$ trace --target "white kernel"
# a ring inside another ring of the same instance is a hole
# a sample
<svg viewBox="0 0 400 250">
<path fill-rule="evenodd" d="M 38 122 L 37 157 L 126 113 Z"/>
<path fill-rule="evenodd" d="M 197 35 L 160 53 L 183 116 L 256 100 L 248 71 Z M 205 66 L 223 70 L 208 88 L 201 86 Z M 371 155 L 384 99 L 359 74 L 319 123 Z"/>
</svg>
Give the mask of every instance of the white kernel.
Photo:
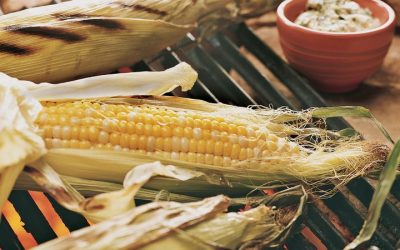
<svg viewBox="0 0 400 250">
<path fill-rule="evenodd" d="M 52 147 L 55 148 L 61 148 L 62 146 L 62 141 L 60 139 L 56 138 L 52 140 Z"/>
<path fill-rule="evenodd" d="M 179 160 L 180 158 L 179 153 L 175 152 L 172 152 L 171 155 L 171 159 L 175 160 Z"/>
<path fill-rule="evenodd" d="M 128 120 L 130 121 L 134 121 L 135 118 L 137 114 L 135 113 L 137 112 L 129 112 L 128 116 Z"/>
<path fill-rule="evenodd" d="M 181 151 L 186 153 L 187 152 L 189 151 L 189 139 L 185 137 L 181 139 Z"/>
<path fill-rule="evenodd" d="M 80 119 L 77 117 L 71 117 L 70 122 L 71 125 L 80 125 Z"/>
<path fill-rule="evenodd" d="M 109 135 L 108 133 L 104 131 L 100 131 L 99 136 L 98 134 L 98 139 L 99 143 L 105 144 L 108 143 L 109 139 Z"/>
<path fill-rule="evenodd" d="M 122 151 L 122 147 L 119 145 L 115 145 L 113 149 L 116 151 Z"/>
<path fill-rule="evenodd" d="M 197 139 L 201 139 L 202 137 L 202 130 L 199 128 L 194 128 L 193 131 L 193 138 Z"/>
</svg>

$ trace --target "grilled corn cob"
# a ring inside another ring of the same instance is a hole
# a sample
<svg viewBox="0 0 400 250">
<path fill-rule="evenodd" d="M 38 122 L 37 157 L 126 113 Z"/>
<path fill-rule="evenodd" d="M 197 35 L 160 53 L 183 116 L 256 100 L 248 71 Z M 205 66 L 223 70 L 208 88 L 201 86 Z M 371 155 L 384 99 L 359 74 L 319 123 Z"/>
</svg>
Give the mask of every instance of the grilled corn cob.
<svg viewBox="0 0 400 250">
<path fill-rule="evenodd" d="M 185 34 L 194 28 L 198 21 L 213 13 L 226 12 L 229 6 L 235 4 L 236 0 L 125 0 L 121 1 L 105 0 L 76 0 L 53 5 L 38 7 L 0 16 L 0 71 L 17 78 L 37 82 L 59 82 L 109 72 L 151 56 L 180 40 Z"/>
</svg>

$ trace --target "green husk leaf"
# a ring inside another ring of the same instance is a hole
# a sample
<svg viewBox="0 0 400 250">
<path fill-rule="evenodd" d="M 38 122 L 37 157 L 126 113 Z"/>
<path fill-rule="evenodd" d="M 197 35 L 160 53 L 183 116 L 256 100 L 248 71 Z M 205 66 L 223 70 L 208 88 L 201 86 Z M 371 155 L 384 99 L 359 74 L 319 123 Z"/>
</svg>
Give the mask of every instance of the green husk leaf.
<svg viewBox="0 0 400 250">
<path fill-rule="evenodd" d="M 361 230 L 356 238 L 350 244 L 345 247 L 346 250 L 354 249 L 364 242 L 368 241 L 371 238 L 377 227 L 383 205 L 396 178 L 396 172 L 398 167 L 400 163 L 400 140 L 395 145 L 381 174 L 379 180 L 378 184 L 371 201 L 366 219 Z"/>
<path fill-rule="evenodd" d="M 394 144 L 394 140 L 392 139 L 390 135 L 384 127 L 373 115 L 368 109 L 360 106 L 343 106 L 339 107 L 324 107 L 312 109 L 311 112 L 312 116 L 316 118 L 321 118 L 326 119 L 324 118 L 341 117 L 359 117 L 368 118 L 372 120 L 373 122 L 381 132 L 386 138 L 387 140 L 393 144 Z"/>
</svg>

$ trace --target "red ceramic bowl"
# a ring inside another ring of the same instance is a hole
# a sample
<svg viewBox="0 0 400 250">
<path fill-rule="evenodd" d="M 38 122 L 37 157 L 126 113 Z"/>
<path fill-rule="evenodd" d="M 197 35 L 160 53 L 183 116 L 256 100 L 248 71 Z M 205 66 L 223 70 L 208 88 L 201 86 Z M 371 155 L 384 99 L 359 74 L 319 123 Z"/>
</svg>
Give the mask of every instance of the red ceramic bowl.
<svg viewBox="0 0 400 250">
<path fill-rule="evenodd" d="M 310 79 L 314 87 L 321 91 L 334 93 L 347 92 L 355 89 L 364 80 L 379 69 L 390 46 L 393 37 L 395 25 L 395 13 L 391 7 L 385 3 L 379 0 L 355 0 L 361 7 L 370 9 L 375 17 L 379 19 L 381 23 L 380 27 L 370 30 L 361 32 L 341 33 L 325 32 L 312 30 L 296 24 L 294 22 L 298 15 L 304 12 L 307 0 L 286 0 L 280 4 L 277 10 L 277 22 L 281 45 L 284 53 L 289 63 L 297 70 Z"/>
</svg>

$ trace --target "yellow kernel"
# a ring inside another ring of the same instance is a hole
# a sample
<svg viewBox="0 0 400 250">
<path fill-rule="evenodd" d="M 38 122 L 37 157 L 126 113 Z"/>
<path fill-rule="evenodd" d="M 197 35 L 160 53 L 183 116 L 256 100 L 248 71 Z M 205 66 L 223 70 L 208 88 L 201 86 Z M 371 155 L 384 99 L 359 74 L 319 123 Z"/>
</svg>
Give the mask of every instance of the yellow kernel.
<svg viewBox="0 0 400 250">
<path fill-rule="evenodd" d="M 214 156 L 211 154 L 205 154 L 205 163 L 209 165 L 213 165 L 214 161 Z"/>
<path fill-rule="evenodd" d="M 54 138 L 61 138 L 61 135 L 62 131 L 61 126 L 54 126 L 52 131 L 53 137 Z"/>
<path fill-rule="evenodd" d="M 52 136 L 52 130 L 53 130 L 51 126 L 44 126 L 44 134 L 46 138 L 51 138 Z"/>
<path fill-rule="evenodd" d="M 172 148 L 172 139 L 169 137 L 165 138 L 164 137 L 163 147 L 163 151 L 170 152 L 171 152 Z"/>
<path fill-rule="evenodd" d="M 68 123 L 68 118 L 64 115 L 60 115 L 58 119 L 59 120 L 59 124 L 62 125 L 67 125 Z"/>
<path fill-rule="evenodd" d="M 61 147 L 64 148 L 69 148 L 70 146 L 70 141 L 68 140 L 62 140 L 61 143 Z"/>
<path fill-rule="evenodd" d="M 190 139 L 189 142 L 189 152 L 195 153 L 197 150 L 197 140 L 193 139 Z"/>
<path fill-rule="evenodd" d="M 229 136 L 227 132 L 224 131 L 220 133 L 220 141 L 224 142 L 228 142 L 229 140 Z"/>
<path fill-rule="evenodd" d="M 129 135 L 124 133 L 125 134 L 121 134 L 120 137 L 120 143 L 118 143 L 122 146 L 120 147 L 127 148 L 129 147 Z"/>
<path fill-rule="evenodd" d="M 145 122 L 145 118 L 143 113 L 136 113 L 135 117 L 134 118 L 135 123 L 143 123 Z"/>
<path fill-rule="evenodd" d="M 240 151 L 239 156 L 239 160 L 240 160 L 242 161 L 247 159 L 247 149 L 245 148 L 241 148 Z"/>
<path fill-rule="evenodd" d="M 222 132 L 229 132 L 229 127 L 227 123 L 225 122 L 220 122 L 219 125 L 219 130 Z"/>
<path fill-rule="evenodd" d="M 52 148 L 52 139 L 48 138 L 46 138 L 45 141 L 46 148 L 48 149 Z"/>
<path fill-rule="evenodd" d="M 127 131 L 127 126 L 128 122 L 124 120 L 123 120 L 119 122 L 118 125 L 118 131 L 122 133 L 126 133 Z"/>
<path fill-rule="evenodd" d="M 253 149 L 248 148 L 246 149 L 247 153 L 247 159 L 250 159 L 254 157 L 254 153 Z"/>
<path fill-rule="evenodd" d="M 144 117 L 144 123 L 146 124 L 153 125 L 155 123 L 153 115 L 150 114 L 146 114 Z"/>
<path fill-rule="evenodd" d="M 51 125 L 56 125 L 58 124 L 58 120 L 56 115 L 52 115 L 48 117 L 48 124 Z"/>
<path fill-rule="evenodd" d="M 238 126 L 237 129 L 238 132 L 237 133 L 240 137 L 240 135 L 244 136 L 247 136 L 247 129 L 243 126 Z"/>
<path fill-rule="evenodd" d="M 223 145 L 223 155 L 225 156 L 229 156 L 229 157 L 231 156 L 232 148 L 232 144 L 228 142 L 225 142 Z"/>
<path fill-rule="evenodd" d="M 228 126 L 228 130 L 229 134 L 237 134 L 237 126 L 233 124 L 229 124 Z"/>
<path fill-rule="evenodd" d="M 79 148 L 82 149 L 89 149 L 91 147 L 91 143 L 88 141 L 83 141 L 79 142 Z M 72 146 L 72 143 L 71 144 Z"/>
<path fill-rule="evenodd" d="M 219 166 L 223 166 L 223 157 L 221 156 L 215 156 L 214 158 L 213 165 Z"/>
<path fill-rule="evenodd" d="M 139 136 L 138 144 L 138 148 L 141 150 L 146 150 L 147 148 L 147 137 L 142 135 L 143 136 Z"/>
<path fill-rule="evenodd" d="M 80 148 L 80 141 L 75 139 L 72 139 L 70 142 L 70 147 L 73 148 Z"/>
<path fill-rule="evenodd" d="M 238 144 L 233 144 L 232 147 L 231 158 L 233 159 L 237 159 L 239 158 L 240 150 L 240 145 Z"/>
<path fill-rule="evenodd" d="M 238 137 L 238 141 L 239 145 L 243 148 L 248 147 L 248 139 L 244 136 L 242 135 Z"/>
<path fill-rule="evenodd" d="M 109 137 L 109 142 L 114 145 L 118 145 L 120 144 L 120 140 L 121 136 L 120 133 L 111 133 Z"/>
<path fill-rule="evenodd" d="M 127 120 L 128 118 L 128 113 L 124 112 L 120 112 L 117 114 L 117 118 L 120 120 Z"/>
<path fill-rule="evenodd" d="M 229 136 L 229 142 L 233 144 L 238 144 L 239 140 L 238 141 L 238 136 L 236 134 L 232 134 L 230 135 Z"/>
<path fill-rule="evenodd" d="M 189 152 L 190 144 L 189 139 L 185 137 L 181 138 L 180 139 L 180 151 L 183 152 Z"/>
<path fill-rule="evenodd" d="M 187 162 L 185 161 L 188 161 L 188 154 L 183 152 L 180 152 L 179 155 L 179 160 Z"/>
<path fill-rule="evenodd" d="M 218 130 L 219 128 L 219 122 L 215 120 L 214 120 L 212 121 L 211 122 L 211 130 Z"/>
<path fill-rule="evenodd" d="M 188 161 L 191 162 L 196 162 L 196 153 L 190 152 L 186 155 L 188 155 Z"/>
<path fill-rule="evenodd" d="M 157 124 L 158 125 L 153 125 L 152 128 L 152 135 L 157 138 L 162 136 L 162 133 L 161 126 Z"/>
<path fill-rule="evenodd" d="M 201 139 L 202 137 L 202 129 L 200 128 L 194 128 L 192 132 L 193 132 L 193 138 L 197 139 Z"/>
<path fill-rule="evenodd" d="M 66 126 L 62 127 L 61 135 L 62 139 L 67 140 L 71 139 L 71 127 L 69 126 Z"/>
<path fill-rule="evenodd" d="M 144 127 L 144 135 L 146 136 L 150 136 L 152 135 L 152 131 L 153 131 L 152 125 L 148 124 L 145 124 Z"/>
<path fill-rule="evenodd" d="M 206 151 L 206 141 L 204 140 L 198 140 L 197 143 L 197 151 L 195 152 L 200 153 L 205 153 Z"/>
<path fill-rule="evenodd" d="M 221 141 L 216 141 L 215 144 L 214 154 L 218 156 L 222 156 L 223 154 L 224 147 L 224 143 Z"/>
<path fill-rule="evenodd" d="M 87 127 L 81 127 L 80 129 L 79 136 L 79 140 L 88 140 L 89 138 L 89 132 Z"/>
<path fill-rule="evenodd" d="M 192 138 L 192 134 L 193 130 L 191 127 L 185 127 L 183 131 L 184 138 L 185 137 L 190 138 Z"/>
<path fill-rule="evenodd" d="M 190 117 L 187 117 L 186 120 L 186 126 L 189 127 L 193 127 L 194 125 L 194 119 Z"/>
<path fill-rule="evenodd" d="M 173 130 L 173 136 L 179 137 L 183 137 L 183 128 L 181 127 L 175 127 Z"/>
<path fill-rule="evenodd" d="M 137 149 L 138 147 L 138 136 L 136 135 L 130 135 L 129 138 L 129 148 L 132 149 Z"/>
<path fill-rule="evenodd" d="M 135 127 L 136 132 L 134 132 L 138 135 L 143 135 L 144 133 L 144 124 L 142 123 L 137 123 Z"/>
<path fill-rule="evenodd" d="M 228 167 L 232 166 L 231 165 L 231 158 L 229 157 L 223 157 L 223 166 Z"/>
<path fill-rule="evenodd" d="M 266 144 L 266 148 L 267 146 L 268 150 L 272 151 L 276 151 L 278 148 L 277 143 L 272 141 L 267 141 Z"/>
<path fill-rule="evenodd" d="M 211 140 L 207 140 L 206 145 L 206 152 L 209 154 L 214 154 L 215 148 L 215 141 Z"/>
<path fill-rule="evenodd" d="M 170 127 L 168 126 L 163 126 L 162 128 L 161 126 L 162 136 L 165 137 L 171 137 L 172 135 L 172 131 Z"/>
<path fill-rule="evenodd" d="M 196 162 L 198 163 L 205 164 L 205 155 L 200 153 L 197 153 L 196 156 Z"/>
<path fill-rule="evenodd" d="M 160 151 L 164 149 L 163 148 L 164 139 L 160 137 L 156 137 L 155 145 L 155 149 Z"/>
<path fill-rule="evenodd" d="M 103 132 L 102 136 L 100 136 L 99 129 L 97 127 L 91 126 L 90 126 L 88 130 L 88 137 L 89 141 L 93 142 L 97 142 L 97 140 L 101 138 L 103 140 L 105 140 L 106 133 L 107 135 L 107 142 L 108 140 L 108 133 L 101 131 Z M 102 143 L 101 141 L 100 143 Z M 105 141 L 104 143 L 106 143 Z"/>
<path fill-rule="evenodd" d="M 210 130 L 211 128 L 211 121 L 208 119 L 205 119 L 201 120 L 202 127 L 201 125 L 201 127 L 206 130 Z"/>
<path fill-rule="evenodd" d="M 132 134 L 134 134 L 136 130 L 136 126 L 134 122 L 128 122 L 127 125 L 127 133 Z"/>
<path fill-rule="evenodd" d="M 192 127 L 198 128 L 202 128 L 202 121 L 199 119 L 194 119 L 194 123 L 193 121 L 194 126 Z"/>
<path fill-rule="evenodd" d="M 203 131 L 202 135 L 203 139 L 207 140 L 211 139 L 211 134 L 210 130 L 203 130 L 202 133 Z"/>
</svg>

